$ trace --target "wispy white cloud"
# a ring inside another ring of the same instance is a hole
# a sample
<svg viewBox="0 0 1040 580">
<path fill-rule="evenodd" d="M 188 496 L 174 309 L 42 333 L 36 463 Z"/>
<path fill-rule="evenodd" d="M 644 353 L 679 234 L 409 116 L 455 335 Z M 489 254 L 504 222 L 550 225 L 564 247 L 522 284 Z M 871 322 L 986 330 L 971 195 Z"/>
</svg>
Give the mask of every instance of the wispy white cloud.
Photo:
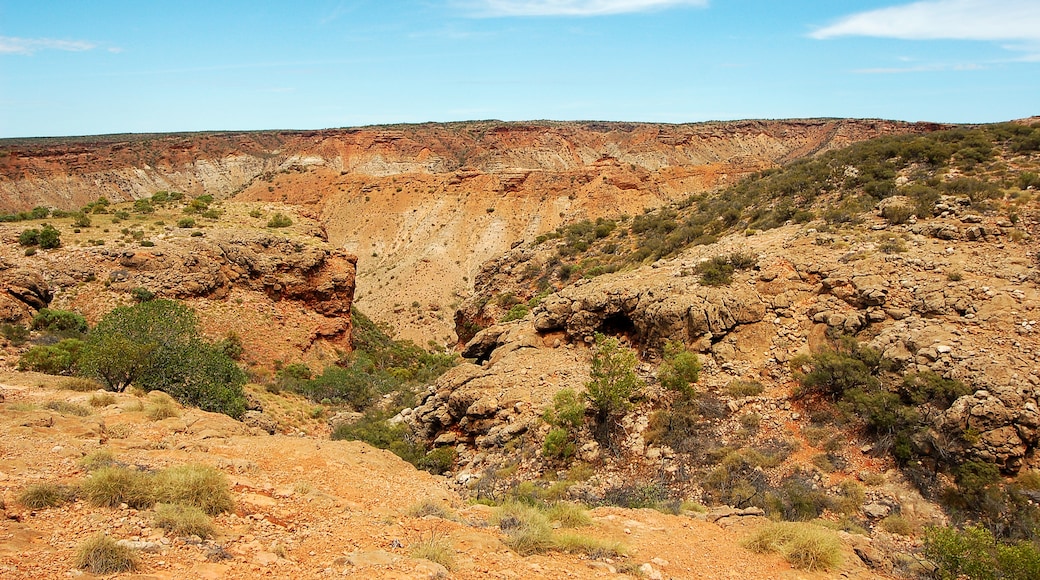
<svg viewBox="0 0 1040 580">
<path fill-rule="evenodd" d="M 76 52 L 88 51 L 98 47 L 96 43 L 85 41 L 75 41 L 44 38 L 27 38 L 0 36 L 0 54 L 11 54 L 30 55 L 42 50 L 56 50 Z"/>
<path fill-rule="evenodd" d="M 866 36 L 917 40 L 946 39 L 995 41 L 1040 41 L 1040 3 L 1036 0 L 929 0 L 852 14 L 811 33 L 811 38 L 824 39 L 845 36 Z"/>
<path fill-rule="evenodd" d="M 459 0 L 454 2 L 475 17 L 504 17 L 567 16 L 578 17 L 610 15 L 660 10 L 682 6 L 704 7 L 708 5 L 708 0 Z"/>
<path fill-rule="evenodd" d="M 913 66 L 897 67 L 884 67 L 855 69 L 851 72 L 862 74 L 893 74 L 927 72 L 960 71 L 968 71 L 985 70 L 989 67 L 976 63 L 963 63 L 961 64 L 926 64 Z"/>
</svg>

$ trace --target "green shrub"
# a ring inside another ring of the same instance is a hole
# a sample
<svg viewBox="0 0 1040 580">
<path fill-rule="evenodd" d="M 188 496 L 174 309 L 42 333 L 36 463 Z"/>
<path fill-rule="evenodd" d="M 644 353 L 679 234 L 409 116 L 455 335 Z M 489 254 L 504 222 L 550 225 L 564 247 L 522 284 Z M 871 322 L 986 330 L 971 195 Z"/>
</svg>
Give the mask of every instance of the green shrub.
<svg viewBox="0 0 1040 580">
<path fill-rule="evenodd" d="M 189 217 L 180 218 L 177 222 L 177 227 L 182 228 L 194 228 L 196 225 L 194 218 Z"/>
<path fill-rule="evenodd" d="M 200 507 L 166 503 L 160 503 L 155 506 L 155 526 L 166 530 L 177 536 L 184 537 L 193 535 L 204 539 L 213 535 L 214 529 L 211 519 Z"/>
<path fill-rule="evenodd" d="M 19 370 L 31 370 L 53 375 L 72 374 L 77 370 L 82 350 L 85 344 L 82 340 L 69 338 L 61 341 L 51 346 L 35 346 L 26 351 L 19 360 L 18 365 Z"/>
<path fill-rule="evenodd" d="M 69 311 L 47 308 L 43 308 L 33 317 L 31 325 L 33 330 L 39 330 L 57 333 L 68 333 L 81 334 L 87 332 L 88 326 L 85 318 L 81 315 L 77 313 Z"/>
<path fill-rule="evenodd" d="M 457 457 L 457 453 L 454 448 L 448 447 L 438 447 L 425 454 L 418 462 L 417 467 L 427 471 L 435 475 L 440 475 L 450 470 L 454 463 Z"/>
<path fill-rule="evenodd" d="M 18 241 L 21 246 L 28 247 L 39 245 L 40 230 L 33 228 L 24 230 L 19 234 Z"/>
<path fill-rule="evenodd" d="M 668 341 L 664 348 L 664 360 L 658 371 L 658 378 L 662 386 L 666 389 L 676 391 L 687 397 L 692 396 L 694 392 L 692 385 L 698 381 L 701 364 L 696 354 L 687 350 L 682 342 Z"/>
<path fill-rule="evenodd" d="M 325 369 L 322 374 L 312 379 L 299 382 L 294 390 L 305 396 L 312 401 L 322 401 L 327 399 L 335 403 L 345 403 L 350 405 L 358 411 L 363 411 L 370 405 L 377 395 L 371 380 L 371 376 L 353 365 L 349 369 L 338 366 L 330 366 Z"/>
<path fill-rule="evenodd" d="M 155 293 L 143 287 L 135 287 L 130 290 L 131 297 L 138 303 L 151 301 L 155 299 Z"/>
<path fill-rule="evenodd" d="M 574 391 L 570 389 L 563 389 L 554 395 L 552 406 L 546 409 L 542 418 L 549 424 L 570 431 L 579 429 L 584 422 L 585 406 Z"/>
<path fill-rule="evenodd" d="M 107 575 L 136 570 L 138 566 L 138 556 L 133 549 L 119 544 L 102 532 L 93 536 L 78 546 L 74 565 L 75 567 L 98 575 Z"/>
<path fill-rule="evenodd" d="M 527 316 L 530 311 L 526 304 L 521 303 L 513 305 L 502 319 L 501 322 L 509 322 L 522 319 Z"/>
<path fill-rule="evenodd" d="M 51 249 L 61 247 L 60 232 L 55 228 L 48 224 L 44 224 L 39 233 L 38 239 L 39 247 L 42 249 Z"/>
<path fill-rule="evenodd" d="M 9 324 L 5 323 L 0 325 L 0 333 L 14 346 L 20 346 L 26 342 L 30 335 L 29 330 L 22 326 L 17 324 Z"/>
<path fill-rule="evenodd" d="M 853 339 L 841 342 L 835 350 L 822 350 L 815 353 L 808 359 L 796 357 L 791 364 L 801 385 L 795 395 L 802 396 L 813 394 L 825 395 L 837 400 L 845 392 L 853 388 L 876 389 L 880 383 L 875 375 L 880 361 L 880 355 L 871 349 L 860 347 Z M 808 365 L 810 369 L 807 373 L 802 373 L 800 367 Z"/>
<path fill-rule="evenodd" d="M 43 483 L 29 486 L 17 496 L 17 501 L 24 506 L 31 509 L 40 509 L 59 506 L 74 499 L 75 497 L 75 490 L 69 487 L 52 483 Z"/>
<path fill-rule="evenodd" d="M 378 410 L 370 410 L 358 421 L 352 424 L 341 424 L 334 429 L 331 435 L 332 440 L 353 440 L 362 441 L 377 448 L 389 450 L 410 463 L 417 464 L 425 454 L 424 449 L 410 429 L 405 424 L 392 424 L 387 421 L 389 417 L 386 413 Z"/>
<path fill-rule="evenodd" d="M 542 447 L 542 453 L 544 457 L 559 459 L 567 459 L 574 455 L 576 449 L 574 444 L 571 440 L 571 434 L 565 429 L 558 427 L 553 427 L 547 434 Z"/>
<path fill-rule="evenodd" d="M 267 227 L 274 228 L 278 228 L 291 226 L 293 223 L 291 219 L 287 216 L 281 213 L 277 213 L 267 222 Z"/>
<path fill-rule="evenodd" d="M 220 350 L 201 339 L 194 313 L 181 303 L 167 300 L 151 300 L 128 307 L 119 307 L 106 314 L 89 334 L 80 361 L 84 373 L 102 379 L 110 390 L 122 391 L 131 383 L 147 391 L 158 390 L 169 394 L 182 404 L 196 406 L 204 410 L 223 413 L 238 419 L 245 411 L 245 398 L 242 388 L 246 379 L 244 372 Z"/>
<path fill-rule="evenodd" d="M 781 555 L 796 568 L 812 571 L 817 570 L 828 570 L 838 567 L 842 562 L 840 538 L 833 532 L 807 523 L 787 522 L 776 522 L 763 526 L 744 541 L 744 546 L 752 551 L 760 553 L 775 552 Z"/>
<path fill-rule="evenodd" d="M 764 391 L 764 387 L 760 382 L 756 381 L 733 380 L 726 385 L 725 390 L 726 394 L 735 398 L 739 398 L 759 395 Z"/>
<path fill-rule="evenodd" d="M 699 276 L 700 285 L 716 287 L 729 285 L 732 281 L 732 275 L 735 269 L 728 259 L 720 256 L 715 257 L 701 262 L 696 265 L 695 271 Z"/>
</svg>

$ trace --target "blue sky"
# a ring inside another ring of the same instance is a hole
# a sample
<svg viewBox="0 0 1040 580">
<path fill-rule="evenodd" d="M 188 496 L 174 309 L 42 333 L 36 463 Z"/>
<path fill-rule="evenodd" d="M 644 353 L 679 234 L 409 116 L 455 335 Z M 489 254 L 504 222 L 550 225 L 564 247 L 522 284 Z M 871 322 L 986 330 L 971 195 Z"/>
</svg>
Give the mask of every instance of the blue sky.
<svg viewBox="0 0 1040 580">
<path fill-rule="evenodd" d="M 350 0 L 280 1 L 0 0 L 0 137 L 170 131 L 323 128 L 385 123 L 483 119 L 526 120 L 534 119 L 687 122 L 744 118 L 863 117 L 950 122 L 990 122 L 1040 114 L 1040 0 L 819 0 Z"/>
</svg>

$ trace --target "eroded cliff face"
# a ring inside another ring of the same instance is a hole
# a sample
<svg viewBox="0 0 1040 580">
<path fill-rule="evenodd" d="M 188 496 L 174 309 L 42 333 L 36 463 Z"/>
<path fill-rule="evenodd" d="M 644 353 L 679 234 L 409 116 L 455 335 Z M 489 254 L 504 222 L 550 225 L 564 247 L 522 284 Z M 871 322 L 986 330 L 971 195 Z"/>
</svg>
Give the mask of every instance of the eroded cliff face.
<svg viewBox="0 0 1040 580">
<path fill-rule="evenodd" d="M 26 325 L 38 310 L 45 307 L 77 310 L 94 322 L 114 307 L 131 303 L 133 289 L 144 288 L 161 298 L 180 299 L 199 312 L 203 330 L 215 340 L 234 332 L 243 342 L 250 363 L 268 367 L 274 360 L 301 359 L 329 364 L 351 348 L 351 307 L 355 287 L 356 258 L 315 238 L 236 228 L 208 229 L 204 236 L 192 237 L 187 229 L 171 228 L 154 237 L 151 248 L 122 245 L 74 246 L 72 239 L 63 247 L 25 256 L 16 242 L 18 226 L 1 226 L 0 231 L 4 251 L 0 252 L 0 322 Z"/>
<path fill-rule="evenodd" d="M 515 245 L 570 221 L 640 211 L 734 182 L 743 175 L 878 135 L 934 130 L 939 126 L 874 120 L 808 120 L 723 122 L 682 125 L 619 123 L 519 123 L 483 122 L 417 125 L 317 131 L 141 135 L 0 141 L 0 210 L 24 210 L 41 204 L 71 210 L 102 196 L 116 202 L 145 197 L 161 190 L 295 204 L 322 223 L 332 244 L 358 256 L 358 306 L 379 321 L 392 323 L 401 335 L 425 343 L 429 338 L 445 344 L 455 341 L 451 310 L 471 293 L 472 280 L 484 262 Z"/>
</svg>

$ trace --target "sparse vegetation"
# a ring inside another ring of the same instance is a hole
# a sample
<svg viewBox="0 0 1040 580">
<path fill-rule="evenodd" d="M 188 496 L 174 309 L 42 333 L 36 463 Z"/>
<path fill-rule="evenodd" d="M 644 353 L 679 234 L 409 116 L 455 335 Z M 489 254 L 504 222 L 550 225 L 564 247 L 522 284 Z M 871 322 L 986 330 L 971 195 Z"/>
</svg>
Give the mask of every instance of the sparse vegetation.
<svg viewBox="0 0 1040 580">
<path fill-rule="evenodd" d="M 591 405 L 595 414 L 598 438 L 603 441 L 607 440 L 611 426 L 611 421 L 628 409 L 631 403 L 630 399 L 635 394 L 640 382 L 634 372 L 637 360 L 633 352 L 621 346 L 616 338 L 610 338 L 598 333 L 595 338 L 596 346 L 592 361 L 590 381 L 586 385 L 585 396 Z"/>
<path fill-rule="evenodd" d="M 136 570 L 140 562 L 136 552 L 130 548 L 119 544 L 105 533 L 101 532 L 93 536 L 78 546 L 74 564 L 76 568 L 98 575 L 106 575 Z"/>
<path fill-rule="evenodd" d="M 434 533 L 429 536 L 421 539 L 413 544 L 411 548 L 410 555 L 414 558 L 425 559 L 441 565 L 449 571 L 455 568 L 455 551 L 449 540 L 438 534 Z"/>
<path fill-rule="evenodd" d="M 155 525 L 172 533 L 177 536 L 197 536 L 204 539 L 214 534 L 214 528 L 211 518 L 199 507 L 168 503 L 160 503 L 155 506 Z"/>
<path fill-rule="evenodd" d="M 75 498 L 76 493 L 74 488 L 53 483 L 43 483 L 30 486 L 17 495 L 17 501 L 24 506 L 31 509 L 41 509 L 59 506 Z"/>
<path fill-rule="evenodd" d="M 744 542 L 744 546 L 753 551 L 761 553 L 774 552 L 781 555 L 796 568 L 812 571 L 817 570 L 829 570 L 841 565 L 841 542 L 833 532 L 812 524 L 795 522 L 775 522 L 764 526 L 753 534 Z"/>
<path fill-rule="evenodd" d="M 267 223 L 267 227 L 274 228 L 279 228 L 291 226 L 294 222 L 289 217 L 281 213 L 275 213 L 270 219 Z"/>
<path fill-rule="evenodd" d="M 125 307 L 119 307 L 106 314 L 88 335 L 79 361 L 84 374 L 100 378 L 110 390 L 121 392 L 132 383 L 145 390 L 158 390 L 168 393 L 181 403 L 238 417 L 244 412 L 245 402 L 242 386 L 245 382 L 245 375 L 226 354 L 200 337 L 195 314 L 183 304 L 167 300 L 152 300 Z"/>
</svg>

